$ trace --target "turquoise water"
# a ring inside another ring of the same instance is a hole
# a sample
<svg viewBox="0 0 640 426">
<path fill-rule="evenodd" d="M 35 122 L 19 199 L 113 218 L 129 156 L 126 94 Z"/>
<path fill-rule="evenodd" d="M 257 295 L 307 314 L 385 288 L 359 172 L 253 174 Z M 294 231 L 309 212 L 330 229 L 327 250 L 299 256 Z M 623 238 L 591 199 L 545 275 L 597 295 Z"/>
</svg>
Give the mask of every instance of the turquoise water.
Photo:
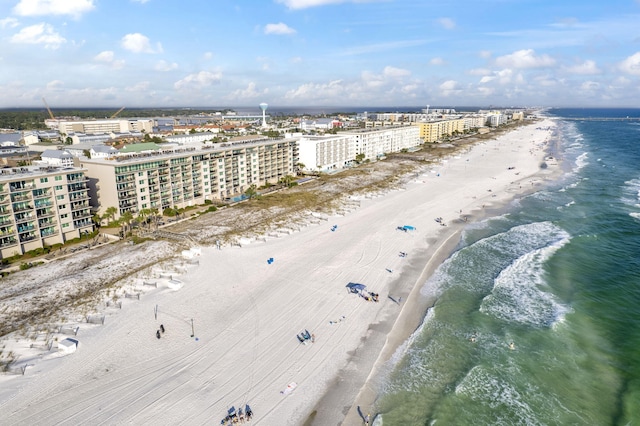
<svg viewBox="0 0 640 426">
<path fill-rule="evenodd" d="M 640 122 L 620 121 L 559 121 L 552 154 L 562 160 L 565 173 L 555 182 L 536 193 L 514 202 L 504 214 L 466 228 L 458 248 L 430 279 L 425 288 L 438 288 L 437 304 L 427 312 L 421 326 L 394 357 L 376 383 L 381 392 L 375 407 L 387 425 L 640 425 Z M 640 117 L 640 110 L 568 110 L 549 110 L 549 115 L 559 117 Z"/>
</svg>

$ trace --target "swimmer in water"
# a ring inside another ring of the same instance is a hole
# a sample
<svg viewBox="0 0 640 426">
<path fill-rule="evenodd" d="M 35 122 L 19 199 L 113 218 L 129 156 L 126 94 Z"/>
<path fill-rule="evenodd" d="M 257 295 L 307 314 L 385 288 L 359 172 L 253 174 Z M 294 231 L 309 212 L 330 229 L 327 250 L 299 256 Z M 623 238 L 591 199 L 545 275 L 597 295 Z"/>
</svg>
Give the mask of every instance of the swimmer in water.
<svg viewBox="0 0 640 426">
<path fill-rule="evenodd" d="M 511 350 L 515 350 L 515 345 L 512 341 L 509 345 L 509 347 Z"/>
</svg>

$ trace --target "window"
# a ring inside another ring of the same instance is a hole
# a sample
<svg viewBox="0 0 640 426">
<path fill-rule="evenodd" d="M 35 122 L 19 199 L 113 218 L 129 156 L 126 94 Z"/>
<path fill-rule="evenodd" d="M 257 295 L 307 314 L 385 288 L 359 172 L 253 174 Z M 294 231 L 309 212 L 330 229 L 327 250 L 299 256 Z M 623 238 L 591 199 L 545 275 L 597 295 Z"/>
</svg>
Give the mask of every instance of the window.
<svg viewBox="0 0 640 426">
<path fill-rule="evenodd" d="M 61 175 L 57 175 L 56 177 L 55 175 L 55 181 L 59 181 L 63 180 L 63 177 Z"/>
<path fill-rule="evenodd" d="M 62 228 L 68 228 L 70 224 L 68 223 L 63 223 L 62 226 Z"/>
<path fill-rule="evenodd" d="M 62 204 L 58 206 L 59 210 L 66 209 L 66 205 L 64 204 Z"/>
<path fill-rule="evenodd" d="M 46 177 L 44 178 L 40 178 L 40 183 L 46 183 L 48 182 L 48 178 Z"/>
<path fill-rule="evenodd" d="M 65 196 L 63 195 L 57 195 L 56 198 L 58 200 L 64 200 Z"/>
<path fill-rule="evenodd" d="M 60 217 L 60 219 L 64 219 L 68 218 L 68 214 L 61 214 Z"/>
<path fill-rule="evenodd" d="M 61 185 L 56 185 L 55 188 L 56 192 L 57 191 L 63 190 L 63 186 Z"/>
</svg>

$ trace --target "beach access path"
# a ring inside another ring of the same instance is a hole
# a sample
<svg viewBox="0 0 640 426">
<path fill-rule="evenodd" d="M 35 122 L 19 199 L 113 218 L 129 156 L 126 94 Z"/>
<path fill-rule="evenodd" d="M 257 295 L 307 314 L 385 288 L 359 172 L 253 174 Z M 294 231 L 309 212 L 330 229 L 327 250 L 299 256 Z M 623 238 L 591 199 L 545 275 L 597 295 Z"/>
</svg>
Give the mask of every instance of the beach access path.
<svg viewBox="0 0 640 426">
<path fill-rule="evenodd" d="M 421 289 L 430 271 L 451 252 L 455 234 L 466 221 L 472 221 L 541 184 L 548 169 L 540 170 L 553 123 L 545 121 L 516 129 L 493 140 L 486 141 L 417 173 L 404 187 L 374 198 L 361 197 L 358 208 L 344 215 L 331 216 L 289 234 L 270 236 L 236 247 L 202 247 L 197 263 L 158 278 L 158 287 L 144 288 L 141 299 L 128 301 L 122 309 L 107 311 L 104 325 L 88 328 L 78 335 L 78 351 L 66 356 L 50 356 L 37 360 L 24 376 L 2 377 L 2 384 L 14 390 L 0 394 L 0 410 L 5 421 L 12 425 L 85 424 L 218 424 L 230 408 L 250 404 L 254 415 L 252 425 L 363 424 L 355 410 L 360 404 L 366 412 L 375 399 L 373 389 L 363 385 L 372 370 L 385 361 L 419 320 L 417 309 L 436 294 Z M 349 282 L 361 283 L 381 297 L 377 303 L 346 290 Z M 306 330 L 315 335 L 315 341 L 301 344 L 295 336 Z M 405 224 L 415 229 L 404 232 L 396 228 Z M 155 337 L 161 323 L 166 331 Z"/>
</svg>

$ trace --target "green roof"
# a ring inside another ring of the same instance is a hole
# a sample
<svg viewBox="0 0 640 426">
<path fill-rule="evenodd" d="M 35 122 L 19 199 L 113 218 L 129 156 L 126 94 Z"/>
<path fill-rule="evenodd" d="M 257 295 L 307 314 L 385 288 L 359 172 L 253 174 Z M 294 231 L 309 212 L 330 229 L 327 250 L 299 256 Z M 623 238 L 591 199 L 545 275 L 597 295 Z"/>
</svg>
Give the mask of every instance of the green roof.
<svg viewBox="0 0 640 426">
<path fill-rule="evenodd" d="M 158 144 L 151 142 L 147 143 L 143 143 L 129 144 L 125 145 L 121 150 L 120 148 L 120 153 L 137 153 L 145 151 L 156 151 L 161 148 Z"/>
</svg>

